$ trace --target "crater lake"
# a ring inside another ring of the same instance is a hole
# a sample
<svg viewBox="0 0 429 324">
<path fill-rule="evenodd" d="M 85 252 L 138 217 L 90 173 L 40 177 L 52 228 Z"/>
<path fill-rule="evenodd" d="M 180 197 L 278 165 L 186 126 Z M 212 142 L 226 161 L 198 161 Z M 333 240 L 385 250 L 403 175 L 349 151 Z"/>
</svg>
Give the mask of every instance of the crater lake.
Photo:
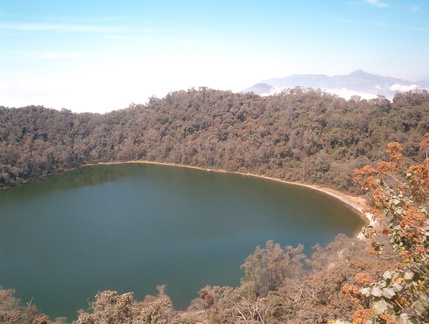
<svg viewBox="0 0 429 324">
<path fill-rule="evenodd" d="M 365 223 L 358 212 L 342 202 L 328 195 L 305 187 L 236 174 L 209 172 L 195 169 L 147 164 L 118 164 L 86 167 L 0 191 L 0 286 L 17 290 L 15 296 L 25 302 L 31 302 L 50 317 L 65 316 L 70 320 L 77 319 L 77 309 L 87 309 L 98 291 L 115 290 L 120 293 L 133 292 L 136 300 L 143 300 L 145 295 L 156 295 L 156 285 L 167 285 L 166 293 L 170 296 L 176 309 L 185 309 L 193 298 L 198 298 L 198 291 L 207 285 L 238 286 L 244 273 L 240 266 L 258 245 L 265 246 L 266 241 L 271 240 L 284 246 L 303 244 L 308 255 L 315 244 L 327 245 L 340 233 L 355 235 Z"/>
</svg>

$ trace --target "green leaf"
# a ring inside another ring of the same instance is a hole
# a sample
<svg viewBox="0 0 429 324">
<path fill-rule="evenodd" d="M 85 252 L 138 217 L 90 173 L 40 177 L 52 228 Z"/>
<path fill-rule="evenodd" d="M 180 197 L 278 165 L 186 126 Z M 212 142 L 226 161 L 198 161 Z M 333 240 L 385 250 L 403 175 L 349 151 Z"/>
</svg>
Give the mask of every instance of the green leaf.
<svg viewBox="0 0 429 324">
<path fill-rule="evenodd" d="M 368 287 L 361 289 L 360 292 L 363 296 L 369 297 L 371 294 L 371 289 Z"/>
<path fill-rule="evenodd" d="M 394 290 L 390 288 L 384 288 L 382 291 L 384 297 L 388 299 L 390 299 L 396 295 L 394 294 L 396 294 Z"/>
<path fill-rule="evenodd" d="M 385 280 L 387 280 L 392 278 L 392 275 L 390 271 L 386 271 L 385 273 L 384 271 L 383 278 Z"/>
<path fill-rule="evenodd" d="M 400 292 L 403 288 L 403 286 L 397 283 L 395 283 L 393 284 L 393 288 L 396 292 Z"/>
<path fill-rule="evenodd" d="M 378 314 L 382 314 L 386 312 L 387 308 L 387 304 L 385 300 L 383 299 L 377 300 L 379 301 L 374 302 L 374 308 L 377 313 Z"/>
<path fill-rule="evenodd" d="M 400 203 L 400 199 L 398 199 L 396 198 L 392 200 L 395 205 L 398 205 Z"/>
<path fill-rule="evenodd" d="M 382 291 L 379 287 L 375 287 L 372 291 L 371 294 L 376 297 L 381 297 L 382 295 Z"/>
<path fill-rule="evenodd" d="M 415 305 L 413 305 L 415 309 L 421 313 L 422 313 L 426 312 L 427 308 L 429 305 L 426 304 L 428 303 L 424 303 L 420 300 L 418 300 L 413 304 Z"/>
<path fill-rule="evenodd" d="M 404 279 L 407 280 L 412 280 L 414 277 L 414 273 L 411 271 L 407 271 L 404 275 Z"/>
</svg>

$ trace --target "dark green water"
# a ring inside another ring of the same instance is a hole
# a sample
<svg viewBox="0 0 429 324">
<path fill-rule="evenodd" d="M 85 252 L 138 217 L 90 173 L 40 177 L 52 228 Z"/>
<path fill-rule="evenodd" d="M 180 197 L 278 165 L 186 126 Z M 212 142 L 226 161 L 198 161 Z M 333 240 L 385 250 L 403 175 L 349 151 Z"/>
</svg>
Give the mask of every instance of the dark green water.
<svg viewBox="0 0 429 324">
<path fill-rule="evenodd" d="M 186 308 L 191 300 L 198 296 L 197 292 L 206 285 L 221 285 L 238 286 L 243 273 L 240 266 L 257 245 L 264 246 L 266 241 L 272 239 L 283 246 L 303 243 L 308 250 L 317 243 L 327 244 L 339 233 L 353 235 L 364 224 L 356 212 L 337 200 L 311 189 L 243 176 L 156 165 L 128 164 L 90 167 L 51 177 L 0 192 L 0 286 L 16 289 L 16 296 L 27 302 L 31 301 L 51 317 L 67 316 L 69 320 L 76 319 L 78 309 L 85 309 L 99 290 L 115 290 L 121 293 L 133 291 L 137 300 L 142 300 L 146 294 L 156 294 L 156 285 L 165 284 L 176 308 Z"/>
</svg>

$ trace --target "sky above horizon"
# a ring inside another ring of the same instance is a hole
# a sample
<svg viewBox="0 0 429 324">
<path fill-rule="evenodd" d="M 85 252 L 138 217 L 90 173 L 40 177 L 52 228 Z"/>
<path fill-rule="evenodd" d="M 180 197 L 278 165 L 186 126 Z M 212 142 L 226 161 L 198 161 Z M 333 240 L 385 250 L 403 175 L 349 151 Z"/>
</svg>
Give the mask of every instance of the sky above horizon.
<svg viewBox="0 0 429 324">
<path fill-rule="evenodd" d="M 150 96 L 164 97 L 168 92 L 202 86 L 217 89 L 240 91 L 262 80 L 298 74 L 346 75 L 358 69 L 371 73 L 413 81 L 429 76 L 429 0 L 342 0 L 329 1 L 307 0 L 298 1 L 278 0 L 158 0 L 154 1 L 132 0 L 91 0 L 58 1 L 42 0 L 0 0 L 0 106 L 17 107 L 34 104 L 57 109 L 65 108 L 77 112 L 104 112 L 127 107 L 132 103 L 145 103 Z"/>
</svg>

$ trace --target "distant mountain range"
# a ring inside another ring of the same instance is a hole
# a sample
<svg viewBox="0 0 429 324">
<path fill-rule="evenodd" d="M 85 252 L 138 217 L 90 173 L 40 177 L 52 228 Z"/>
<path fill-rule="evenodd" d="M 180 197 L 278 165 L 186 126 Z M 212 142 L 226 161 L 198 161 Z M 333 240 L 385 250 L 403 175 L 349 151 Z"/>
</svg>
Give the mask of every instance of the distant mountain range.
<svg viewBox="0 0 429 324">
<path fill-rule="evenodd" d="M 322 74 L 312 74 L 292 75 L 287 77 L 270 79 L 262 81 L 242 91 L 242 93 L 253 92 L 260 95 L 268 95 L 280 92 L 284 89 L 289 88 L 293 88 L 297 86 L 305 88 L 321 89 L 326 92 L 335 94 L 339 96 L 348 98 L 353 95 L 357 95 L 367 99 L 376 97 L 380 95 L 384 96 L 389 99 L 393 98 L 394 94 L 398 91 L 408 91 L 418 88 L 429 89 L 429 76 L 421 80 L 413 82 L 396 78 L 371 74 L 361 70 L 357 70 L 348 75 L 329 76 Z"/>
</svg>

